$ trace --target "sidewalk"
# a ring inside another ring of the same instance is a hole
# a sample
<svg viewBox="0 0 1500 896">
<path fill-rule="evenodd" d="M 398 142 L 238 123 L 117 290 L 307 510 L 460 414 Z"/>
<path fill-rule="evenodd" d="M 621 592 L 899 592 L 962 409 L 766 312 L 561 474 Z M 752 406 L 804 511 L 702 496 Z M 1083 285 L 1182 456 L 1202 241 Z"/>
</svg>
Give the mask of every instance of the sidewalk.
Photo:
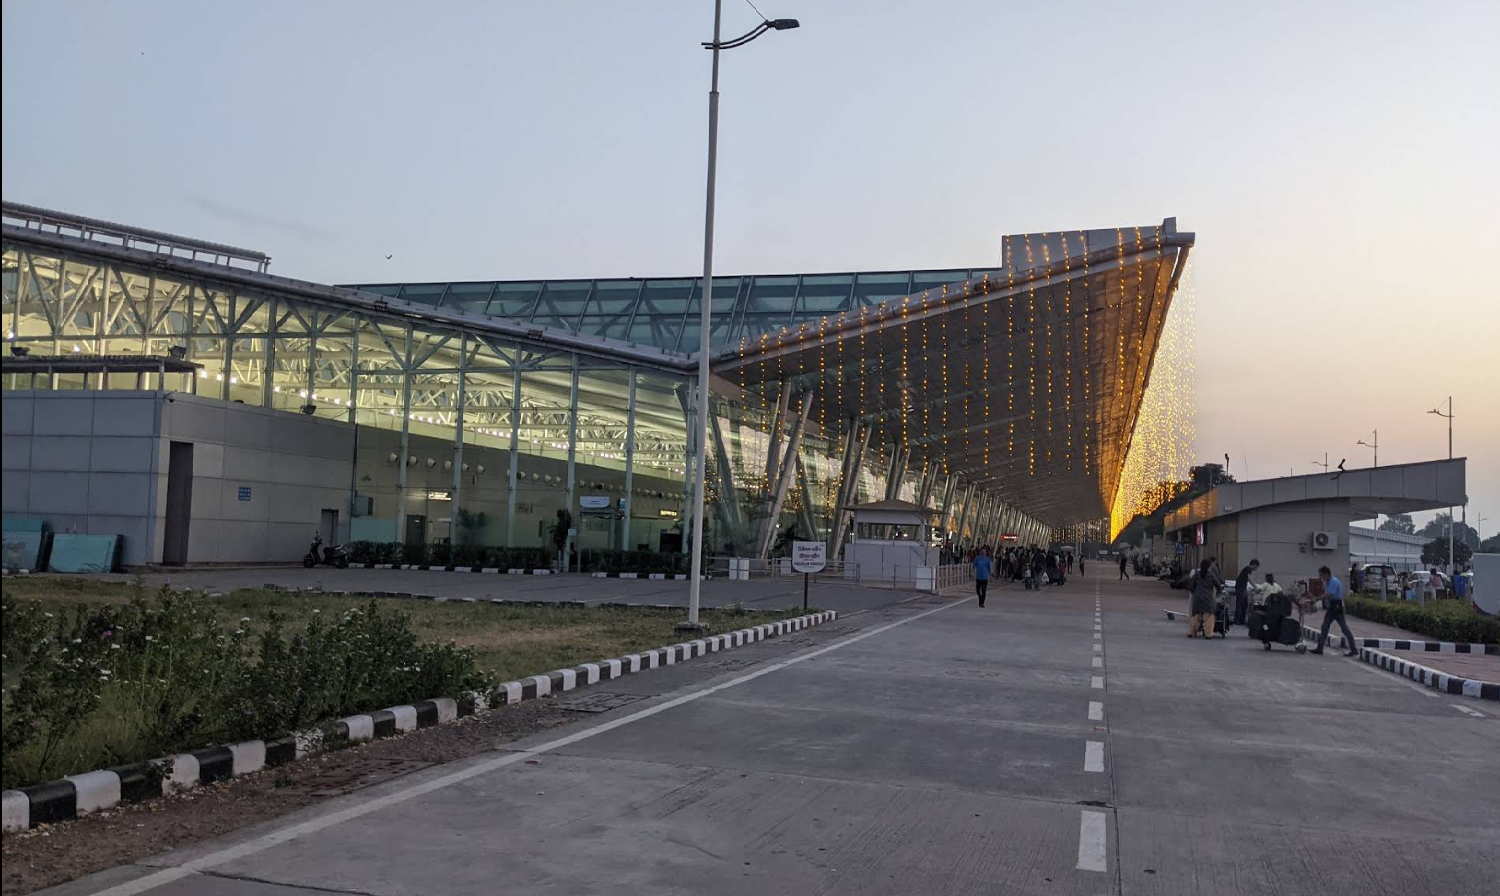
<svg viewBox="0 0 1500 896">
<path fill-rule="evenodd" d="M 1464 654 L 1417 650 L 1385 650 L 1385 652 L 1409 662 L 1419 664 L 1453 676 L 1500 683 L 1500 655 Z M 1414 633 L 1398 627 L 1365 620 L 1347 613 L 1346 620 L 1356 638 L 1371 638 L 1405 640 L 1424 642 L 1439 640 L 1428 636 Z M 1307 614 L 1306 624 L 1316 633 L 1321 627 L 1323 612 Z M 1330 630 L 1330 634 L 1340 634 L 1336 622 Z"/>
</svg>

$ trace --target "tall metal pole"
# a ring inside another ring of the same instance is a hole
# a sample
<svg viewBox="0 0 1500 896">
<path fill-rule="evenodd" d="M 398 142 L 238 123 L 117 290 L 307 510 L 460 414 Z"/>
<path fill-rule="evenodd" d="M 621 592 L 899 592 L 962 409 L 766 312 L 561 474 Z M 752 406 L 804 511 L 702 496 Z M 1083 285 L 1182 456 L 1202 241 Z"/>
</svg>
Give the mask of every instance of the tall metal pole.
<svg viewBox="0 0 1500 896">
<path fill-rule="evenodd" d="M 704 237 L 703 282 L 700 299 L 700 327 L 698 381 L 697 431 L 699 447 L 696 459 L 694 499 L 696 511 L 693 518 L 688 627 L 699 627 L 700 596 L 704 553 L 703 529 L 706 483 L 706 467 L 710 358 L 710 325 L 712 306 L 713 250 L 719 91 L 719 64 L 721 32 L 722 0 L 715 0 L 712 58 L 711 89 L 709 95 L 709 125 Z"/>
<path fill-rule="evenodd" d="M 1449 549 L 1448 572 L 1451 578 L 1456 572 L 1454 553 L 1454 519 L 1453 508 L 1450 504 L 1449 511 Z M 1452 397 L 1451 394 L 1448 398 L 1448 457 L 1451 462 L 1453 455 L 1453 412 Z"/>
</svg>

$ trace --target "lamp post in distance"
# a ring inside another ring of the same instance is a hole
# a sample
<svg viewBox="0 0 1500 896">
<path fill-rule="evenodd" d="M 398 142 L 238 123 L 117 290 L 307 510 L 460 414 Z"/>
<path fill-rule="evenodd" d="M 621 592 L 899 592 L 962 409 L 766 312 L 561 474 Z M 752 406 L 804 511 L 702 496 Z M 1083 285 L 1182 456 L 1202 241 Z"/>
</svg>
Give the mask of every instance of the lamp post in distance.
<svg viewBox="0 0 1500 896">
<path fill-rule="evenodd" d="M 797 19 L 765 19 L 750 32 L 727 41 L 721 40 L 722 0 L 715 0 L 713 40 L 701 45 L 712 51 L 711 88 L 709 95 L 709 124 L 704 236 L 703 282 L 700 294 L 700 328 L 697 397 L 697 419 L 695 424 L 696 454 L 694 476 L 694 509 L 691 538 L 690 589 L 688 620 L 677 627 L 684 630 L 702 630 L 699 615 L 704 556 L 703 523 L 705 510 L 707 437 L 710 366 L 710 325 L 713 295 L 712 290 L 719 89 L 719 51 L 743 46 L 771 30 L 783 31 L 801 27 Z"/>
<path fill-rule="evenodd" d="M 1362 439 L 1358 440 L 1357 445 L 1368 447 L 1372 448 L 1374 454 L 1373 463 L 1373 467 L 1378 468 L 1378 428 L 1372 432 L 1372 439 L 1368 442 Z M 1379 553 L 1379 528 L 1380 522 L 1379 518 L 1380 514 L 1376 513 L 1374 529 L 1375 559 L 1378 562 L 1382 562 Z"/>
<path fill-rule="evenodd" d="M 1450 395 L 1447 400 L 1448 409 L 1446 413 L 1437 408 L 1430 409 L 1427 413 L 1445 418 L 1448 422 L 1448 459 L 1451 460 L 1453 455 L 1453 413 L 1452 396 Z M 1450 576 L 1455 573 L 1454 554 L 1454 542 L 1453 507 L 1449 506 L 1449 513 L 1450 520 L 1448 530 L 1449 551 L 1448 566 L 1448 572 Z"/>
</svg>

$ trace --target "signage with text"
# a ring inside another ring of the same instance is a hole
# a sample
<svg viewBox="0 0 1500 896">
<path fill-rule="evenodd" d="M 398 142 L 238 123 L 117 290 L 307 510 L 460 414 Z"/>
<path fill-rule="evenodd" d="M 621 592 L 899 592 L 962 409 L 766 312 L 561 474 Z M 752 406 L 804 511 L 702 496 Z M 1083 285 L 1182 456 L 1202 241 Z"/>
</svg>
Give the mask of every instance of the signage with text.
<svg viewBox="0 0 1500 896">
<path fill-rule="evenodd" d="M 826 542 L 796 541 L 793 544 L 792 565 L 794 570 L 806 574 L 821 572 L 826 566 Z"/>
</svg>

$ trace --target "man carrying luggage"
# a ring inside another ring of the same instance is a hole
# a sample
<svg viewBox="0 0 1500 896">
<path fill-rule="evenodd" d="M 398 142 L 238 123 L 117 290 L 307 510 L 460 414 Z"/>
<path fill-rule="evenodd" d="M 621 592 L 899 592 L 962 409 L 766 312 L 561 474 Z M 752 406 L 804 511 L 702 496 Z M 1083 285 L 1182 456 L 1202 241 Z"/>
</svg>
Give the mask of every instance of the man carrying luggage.
<svg viewBox="0 0 1500 896">
<path fill-rule="evenodd" d="M 1242 626 L 1246 624 L 1246 618 L 1248 611 L 1250 578 L 1260 565 L 1258 559 L 1252 559 L 1249 564 L 1241 570 L 1235 581 L 1235 601 L 1234 624 Z"/>
<path fill-rule="evenodd" d="M 1344 596 L 1344 587 L 1342 582 L 1333 576 L 1329 567 L 1324 566 L 1319 569 L 1319 576 L 1323 584 L 1324 598 L 1328 603 L 1321 629 L 1317 647 L 1309 653 L 1322 654 L 1324 646 L 1328 639 L 1330 627 L 1334 621 L 1338 622 L 1348 647 L 1346 656 L 1358 656 L 1358 651 L 1354 646 L 1354 638 L 1345 619 Z"/>
</svg>

